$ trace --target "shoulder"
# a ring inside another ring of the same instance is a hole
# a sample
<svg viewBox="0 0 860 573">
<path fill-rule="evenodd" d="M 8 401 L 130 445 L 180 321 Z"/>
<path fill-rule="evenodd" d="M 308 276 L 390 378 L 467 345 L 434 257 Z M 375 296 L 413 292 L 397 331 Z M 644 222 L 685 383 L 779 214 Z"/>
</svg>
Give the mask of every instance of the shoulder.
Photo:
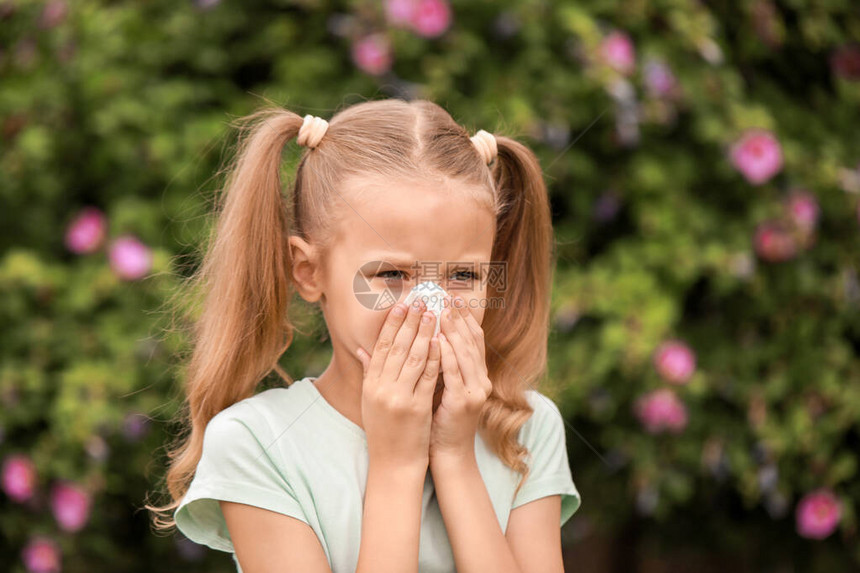
<svg viewBox="0 0 860 573">
<path fill-rule="evenodd" d="M 534 389 L 528 389 L 524 392 L 528 402 L 533 410 L 532 414 L 523 426 L 524 430 L 527 427 L 541 426 L 554 423 L 553 421 L 556 420 L 563 422 L 560 410 L 556 403 L 548 396 Z"/>
<path fill-rule="evenodd" d="M 239 401 L 218 412 L 208 423 L 205 432 L 208 440 L 215 442 L 222 443 L 236 437 L 238 427 L 243 425 L 247 432 L 239 432 L 243 434 L 249 433 L 258 438 L 270 437 L 279 420 L 293 419 L 293 413 L 299 413 L 306 405 L 302 399 L 305 395 L 297 380 L 291 386 L 267 389 L 252 396 Z"/>
<path fill-rule="evenodd" d="M 553 411 L 556 413 L 560 414 L 559 408 L 553 399 L 537 390 L 533 389 L 526 389 L 525 394 L 527 399 L 537 413 L 539 411 L 544 415 Z"/>
<path fill-rule="evenodd" d="M 303 408 L 306 404 L 306 398 L 310 398 L 306 385 L 311 383 L 305 379 L 300 379 L 287 386 L 271 388 L 258 393 L 240 402 L 248 405 L 261 415 L 268 417 L 277 414 L 282 414 L 285 409 L 293 410 Z"/>
<path fill-rule="evenodd" d="M 521 428 L 518 436 L 519 440 L 527 449 L 532 450 L 540 446 L 552 444 L 564 443 L 565 437 L 565 428 L 564 420 L 557 404 L 548 396 L 536 390 L 528 389 L 525 394 L 528 401 L 533 410 L 531 415 Z"/>
</svg>

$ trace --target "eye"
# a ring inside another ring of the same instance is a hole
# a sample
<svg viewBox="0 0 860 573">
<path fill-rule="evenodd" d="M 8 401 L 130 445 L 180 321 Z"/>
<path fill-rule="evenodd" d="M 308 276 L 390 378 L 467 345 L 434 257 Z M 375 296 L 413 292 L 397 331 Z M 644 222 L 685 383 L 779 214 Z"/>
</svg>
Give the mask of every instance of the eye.
<svg viewBox="0 0 860 573">
<path fill-rule="evenodd" d="M 385 271 L 382 271 L 375 276 L 385 278 L 387 279 L 390 278 L 390 273 L 402 273 L 402 271 L 398 270 L 389 270 Z M 392 277 L 395 278 L 403 278 L 401 277 Z"/>
<path fill-rule="evenodd" d="M 477 278 L 477 274 L 475 272 L 471 271 L 461 270 L 462 271 L 457 271 L 453 274 L 464 276 L 459 280 L 473 280 Z"/>
<path fill-rule="evenodd" d="M 475 271 L 459 270 L 452 273 L 452 277 L 460 276 L 457 278 L 452 278 L 448 286 L 451 287 L 456 287 L 460 286 L 468 288 L 475 286 L 479 276 Z"/>
</svg>

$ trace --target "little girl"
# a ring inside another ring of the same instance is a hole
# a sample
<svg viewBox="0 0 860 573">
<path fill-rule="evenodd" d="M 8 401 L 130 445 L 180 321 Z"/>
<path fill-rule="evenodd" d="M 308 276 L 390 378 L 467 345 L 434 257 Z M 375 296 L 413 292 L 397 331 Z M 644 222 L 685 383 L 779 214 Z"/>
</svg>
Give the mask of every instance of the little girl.
<svg viewBox="0 0 860 573">
<path fill-rule="evenodd" d="M 167 482 L 172 503 L 149 507 L 160 530 L 175 525 L 191 540 L 232 554 L 239 573 L 563 572 L 560 528 L 581 505 L 568 463 L 563 420 L 555 403 L 533 387 L 545 371 L 554 240 L 547 192 L 536 156 L 516 140 L 479 131 L 473 138 L 440 107 L 427 101 L 367 101 L 339 111 L 330 122 L 275 107 L 260 110 L 246 117 L 214 235 L 195 279 L 205 295 L 195 326 L 193 353 L 188 368 L 183 420 L 191 430 L 171 453 Z M 322 310 L 333 347 L 331 362 L 319 376 L 292 380 L 277 363 L 294 338 L 288 312 L 293 291 Z M 430 280 L 450 294 L 440 318 L 419 299 L 410 309 L 403 302 L 411 289 Z M 305 148 L 287 201 L 279 177 L 284 146 L 294 137 Z M 255 393 L 258 383 L 274 369 L 287 385 Z"/>
</svg>

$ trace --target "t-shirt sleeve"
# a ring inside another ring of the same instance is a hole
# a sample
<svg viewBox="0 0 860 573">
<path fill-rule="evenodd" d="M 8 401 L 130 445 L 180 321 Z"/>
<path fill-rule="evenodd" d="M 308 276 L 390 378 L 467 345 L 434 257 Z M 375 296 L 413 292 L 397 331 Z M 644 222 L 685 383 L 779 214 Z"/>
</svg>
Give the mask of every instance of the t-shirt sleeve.
<svg viewBox="0 0 860 573">
<path fill-rule="evenodd" d="M 520 430 L 520 440 L 530 453 L 527 459 L 530 469 L 530 473 L 514 499 L 512 509 L 534 500 L 551 495 L 561 494 L 561 526 L 575 513 L 581 503 L 580 495 L 573 481 L 566 448 L 564 420 L 556 404 L 545 395 L 533 391 L 531 402 L 534 409 L 533 414 Z"/>
<path fill-rule="evenodd" d="M 307 518 L 291 487 L 271 458 L 269 449 L 276 440 L 264 419 L 260 420 L 252 406 L 246 404 L 232 407 L 219 413 L 209 421 L 204 433 L 202 455 L 189 488 L 174 514 L 177 527 L 192 541 L 222 551 L 235 552 L 220 506 L 219 500 L 248 504 L 290 516 L 308 523 Z M 244 406 L 245 410 L 236 410 Z"/>
</svg>

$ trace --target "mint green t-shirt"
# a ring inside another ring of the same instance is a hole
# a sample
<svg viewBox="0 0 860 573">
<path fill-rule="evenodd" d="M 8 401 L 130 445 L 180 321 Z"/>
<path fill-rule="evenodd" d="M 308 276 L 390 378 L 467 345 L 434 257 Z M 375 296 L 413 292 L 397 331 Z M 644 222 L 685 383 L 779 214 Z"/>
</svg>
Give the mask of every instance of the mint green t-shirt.
<svg viewBox="0 0 860 573">
<path fill-rule="evenodd" d="M 323 398 L 310 376 L 284 387 L 269 389 L 229 406 L 212 418 L 205 430 L 202 456 L 188 490 L 174 514 L 177 526 L 188 539 L 211 548 L 232 553 L 238 572 L 242 573 L 218 500 L 244 503 L 287 515 L 307 523 L 316 533 L 333 573 L 354 573 L 358 560 L 368 462 L 365 430 L 344 416 Z M 566 448 L 564 422 L 556 405 L 542 393 L 529 389 L 525 395 L 535 411 L 522 427 L 517 439 L 531 452 L 526 460 L 532 472 L 515 498 L 513 494 L 520 477 L 485 446 L 480 434 L 476 434 L 475 451 L 478 465 L 503 533 L 512 509 L 545 496 L 560 494 L 562 502 L 560 526 L 564 524 L 580 506 L 580 496 L 572 478 Z M 427 470 L 422 501 L 419 555 L 420 573 L 455 573 L 454 557 L 435 493 L 431 472 Z"/>
</svg>

